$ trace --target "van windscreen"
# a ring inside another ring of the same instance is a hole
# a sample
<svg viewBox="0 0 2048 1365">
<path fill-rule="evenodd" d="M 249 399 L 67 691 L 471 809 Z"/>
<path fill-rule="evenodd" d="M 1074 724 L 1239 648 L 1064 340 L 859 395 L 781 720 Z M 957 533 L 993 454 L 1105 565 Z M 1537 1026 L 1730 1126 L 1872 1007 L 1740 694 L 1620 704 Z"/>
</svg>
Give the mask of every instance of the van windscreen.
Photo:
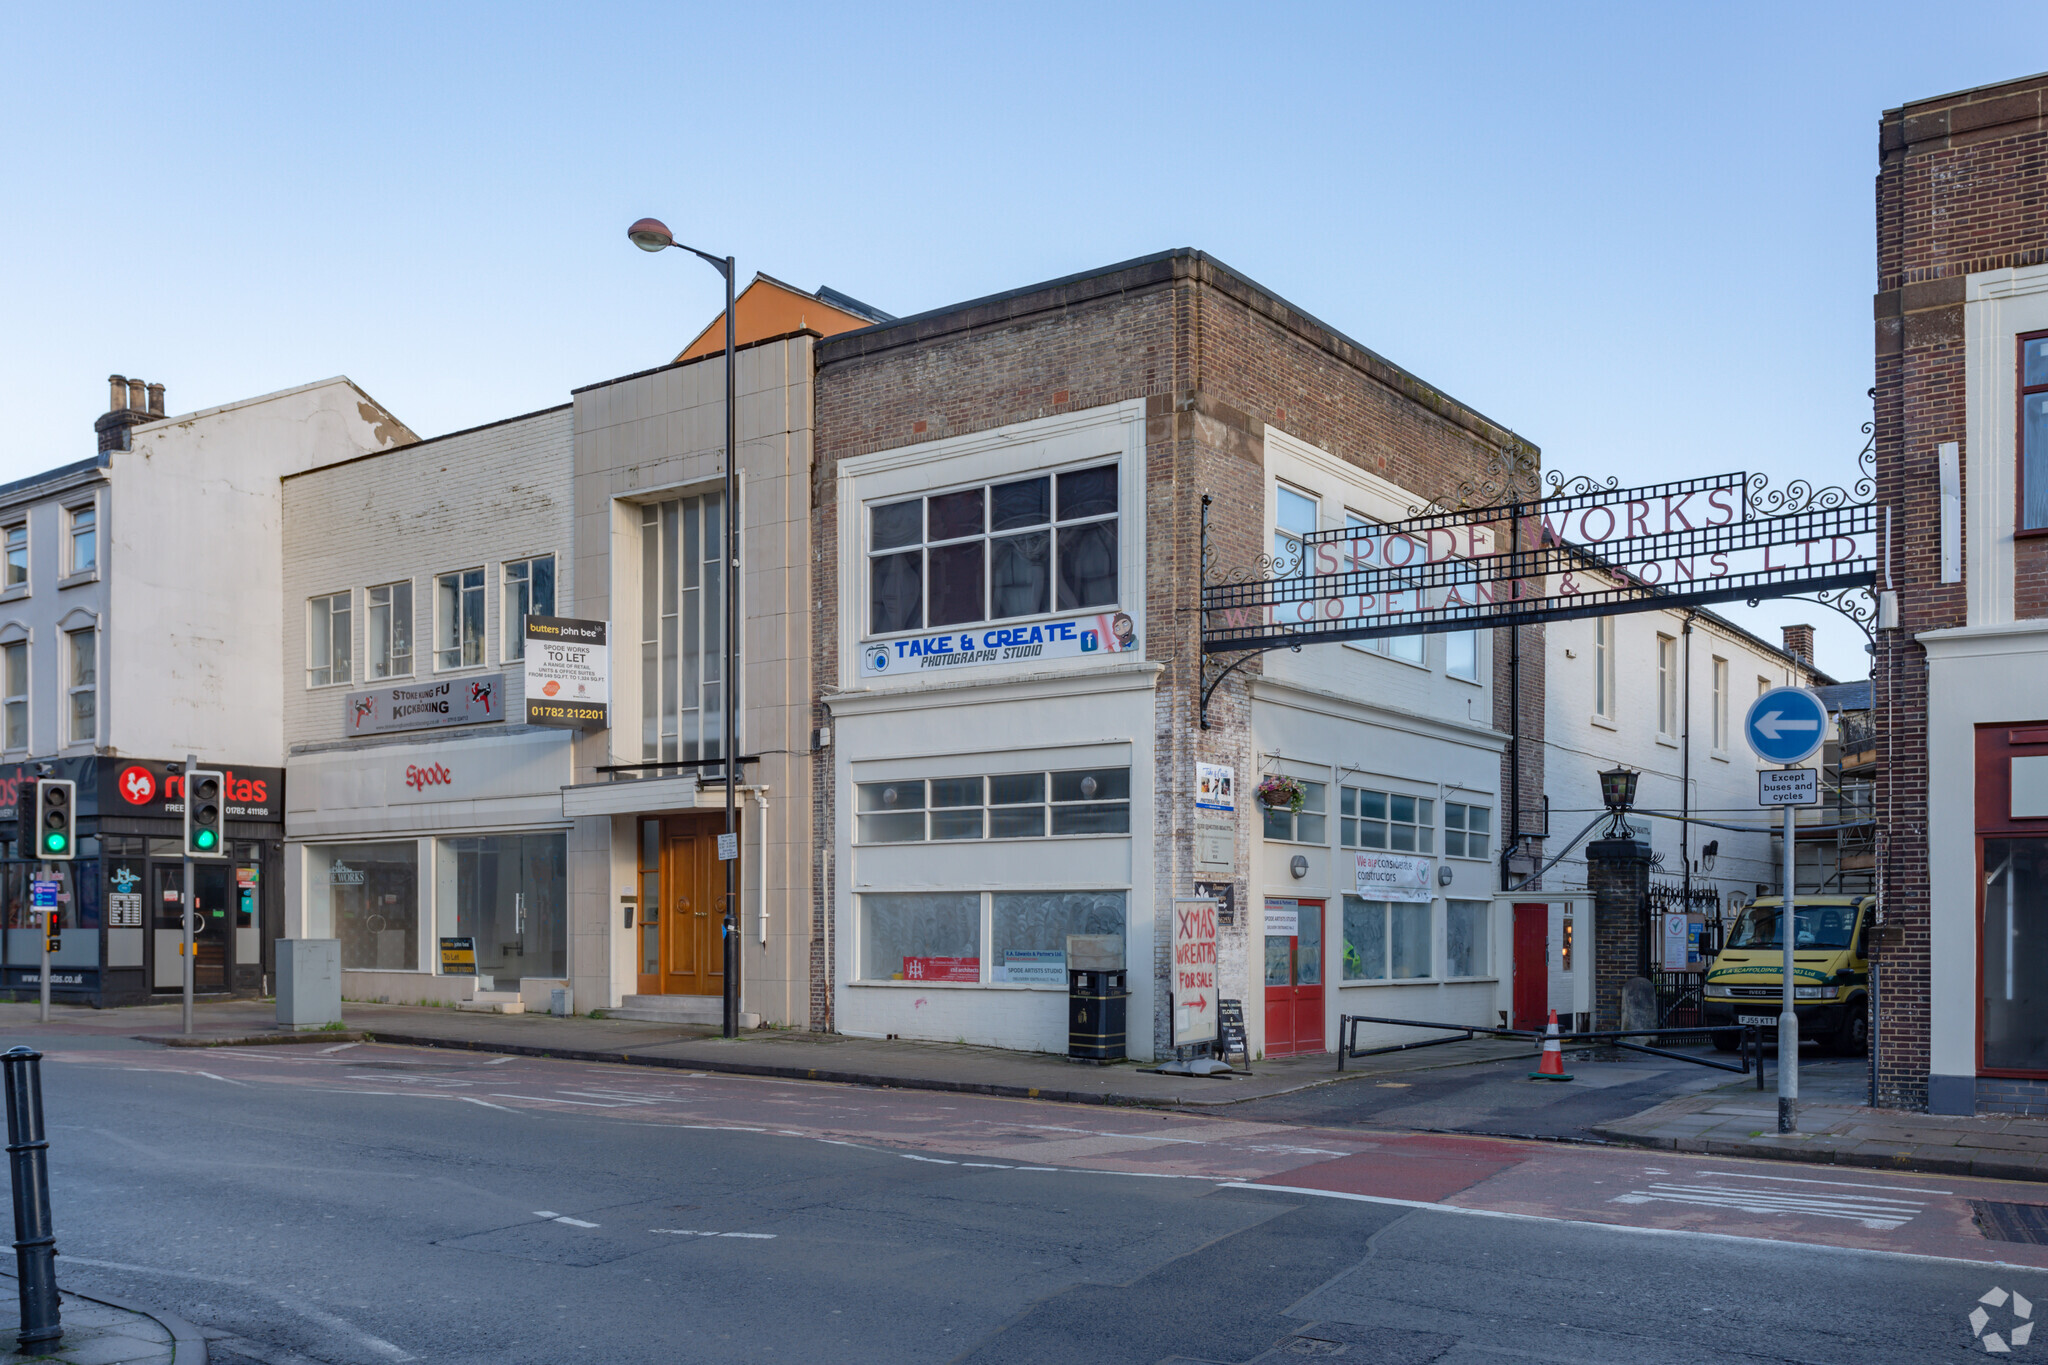
<svg viewBox="0 0 2048 1365">
<path fill-rule="evenodd" d="M 1796 950 L 1818 951 L 1839 950 L 1848 947 L 1856 916 L 1854 907 L 1797 905 L 1795 910 Z M 1752 905 L 1742 913 L 1727 941 L 1727 948 L 1756 949 L 1776 949 L 1782 946 L 1779 906 Z"/>
</svg>

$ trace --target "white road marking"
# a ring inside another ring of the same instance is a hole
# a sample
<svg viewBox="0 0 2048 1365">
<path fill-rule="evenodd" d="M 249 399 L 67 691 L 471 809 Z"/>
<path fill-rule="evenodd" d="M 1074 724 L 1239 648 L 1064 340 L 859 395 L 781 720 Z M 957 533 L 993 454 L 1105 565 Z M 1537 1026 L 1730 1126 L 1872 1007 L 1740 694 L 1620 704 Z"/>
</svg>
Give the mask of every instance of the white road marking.
<svg viewBox="0 0 2048 1365">
<path fill-rule="evenodd" d="M 321 1055 L 330 1054 L 360 1046 L 361 1044 L 357 1042 L 350 1042 L 342 1044 L 328 1047 L 320 1049 Z"/>
<path fill-rule="evenodd" d="M 1632 1190 L 1608 1202 L 1634 1205 L 1662 1202 L 1731 1209 L 1755 1214 L 1797 1215 L 1857 1222 L 1869 1230 L 1895 1231 L 1923 1210 L 1927 1201 L 1851 1194 L 1825 1195 L 1713 1184 L 1689 1185 L 1653 1181 L 1646 1190 Z"/>
<path fill-rule="evenodd" d="M 1835 1186 L 1860 1189 L 1897 1190 L 1901 1187 L 1860 1183 L 1730 1172 L 1695 1171 L 1696 1175 L 1705 1178 L 1732 1178 Z M 1913 1185 L 1912 1190 L 1917 1193 L 1950 1194 L 1955 1192 Z M 1652 1174 L 1667 1174 L 1661 1171 L 1653 1171 Z"/>
<path fill-rule="evenodd" d="M 928 1157 L 912 1153 L 898 1153 L 898 1155 L 906 1159 L 934 1164 L 960 1164 L 956 1161 Z"/>
<path fill-rule="evenodd" d="M 778 1234 L 739 1232 L 726 1232 L 655 1228 L 649 1230 L 652 1234 L 705 1237 L 716 1237 L 766 1240 L 776 1238 Z"/>
<path fill-rule="evenodd" d="M 593 1228 L 599 1226 L 599 1224 L 578 1219 L 549 1211 L 535 1211 L 535 1216 L 566 1225 L 584 1228 Z"/>
<path fill-rule="evenodd" d="M 233 1085 L 246 1086 L 247 1082 L 234 1080 L 206 1071 L 197 1071 L 189 1074 L 195 1074 Z"/>
<path fill-rule="evenodd" d="M 518 1060 L 518 1056 L 504 1056 L 483 1063 L 483 1065 L 490 1066 L 501 1065 Z"/>
<path fill-rule="evenodd" d="M 622 1108 L 627 1106 L 617 1103 L 599 1103 L 591 1101 L 558 1098 L 553 1096 L 539 1097 L 493 1092 L 493 1098 L 509 1098 L 531 1102 L 572 1104 L 583 1107 Z"/>
</svg>

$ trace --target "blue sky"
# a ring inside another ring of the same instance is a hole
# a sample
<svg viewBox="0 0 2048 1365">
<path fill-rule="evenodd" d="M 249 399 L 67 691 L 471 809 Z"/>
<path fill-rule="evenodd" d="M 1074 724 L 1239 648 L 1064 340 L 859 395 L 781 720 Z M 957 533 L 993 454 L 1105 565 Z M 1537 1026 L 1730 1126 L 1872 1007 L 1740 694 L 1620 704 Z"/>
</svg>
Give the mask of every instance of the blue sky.
<svg viewBox="0 0 2048 1365">
<path fill-rule="evenodd" d="M 8 210 L 0 216 L 2 480 L 88 455 L 109 371 L 165 382 L 179 412 L 344 372 L 428 436 L 563 401 L 570 387 L 664 361 L 718 309 L 718 277 L 691 259 L 633 251 L 622 228 L 653 213 L 690 241 L 806 287 L 829 284 L 900 315 L 1178 245 L 1200 247 L 1541 445 L 1549 467 L 1634 480 L 1742 469 L 1837 480 L 1851 476 L 1869 406 L 1875 120 L 1885 106 L 2048 68 L 2037 5 L 1964 4 L 1930 25 L 1924 4 L 1502 5 L 5 6 L 0 131 Z M 1824 666 L 1860 677 L 1861 639 L 1830 614 L 1793 605 L 1738 615 L 1775 639 L 1777 619 L 1819 623 Z"/>
</svg>

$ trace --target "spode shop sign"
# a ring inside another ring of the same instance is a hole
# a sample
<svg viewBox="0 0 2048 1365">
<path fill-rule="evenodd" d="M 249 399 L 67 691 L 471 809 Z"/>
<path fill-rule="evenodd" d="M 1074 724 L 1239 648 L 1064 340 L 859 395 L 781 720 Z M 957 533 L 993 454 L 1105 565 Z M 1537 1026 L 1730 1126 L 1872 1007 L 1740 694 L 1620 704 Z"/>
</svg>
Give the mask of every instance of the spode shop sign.
<svg viewBox="0 0 2048 1365">
<path fill-rule="evenodd" d="M 863 677 L 880 677 L 959 667 L 1126 653 L 1139 649 L 1139 640 L 1132 617 L 1125 611 L 1046 623 L 929 634 L 867 644 L 861 651 L 861 672 Z"/>
<path fill-rule="evenodd" d="M 524 657 L 524 683 L 526 724 L 583 729 L 600 729 L 608 727 L 609 665 L 606 622 L 530 615 L 525 618 Z"/>
<path fill-rule="evenodd" d="M 502 673 L 453 679 L 433 684 L 400 686 L 350 693 L 345 698 L 344 733 L 349 735 L 385 733 L 446 726 L 504 721 L 504 677 Z"/>
</svg>

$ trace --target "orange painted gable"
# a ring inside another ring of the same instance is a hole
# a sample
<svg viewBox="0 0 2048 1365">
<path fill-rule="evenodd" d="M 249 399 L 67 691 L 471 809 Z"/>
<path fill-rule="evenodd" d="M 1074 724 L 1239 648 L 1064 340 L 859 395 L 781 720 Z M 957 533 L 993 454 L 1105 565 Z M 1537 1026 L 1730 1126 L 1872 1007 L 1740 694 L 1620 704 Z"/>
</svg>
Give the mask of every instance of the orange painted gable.
<svg viewBox="0 0 2048 1365">
<path fill-rule="evenodd" d="M 741 345 L 806 329 L 828 336 L 872 325 L 875 320 L 850 313 L 765 276 L 757 275 L 735 299 L 735 343 Z M 723 311 L 675 358 L 679 362 L 722 351 L 724 345 Z"/>
</svg>

